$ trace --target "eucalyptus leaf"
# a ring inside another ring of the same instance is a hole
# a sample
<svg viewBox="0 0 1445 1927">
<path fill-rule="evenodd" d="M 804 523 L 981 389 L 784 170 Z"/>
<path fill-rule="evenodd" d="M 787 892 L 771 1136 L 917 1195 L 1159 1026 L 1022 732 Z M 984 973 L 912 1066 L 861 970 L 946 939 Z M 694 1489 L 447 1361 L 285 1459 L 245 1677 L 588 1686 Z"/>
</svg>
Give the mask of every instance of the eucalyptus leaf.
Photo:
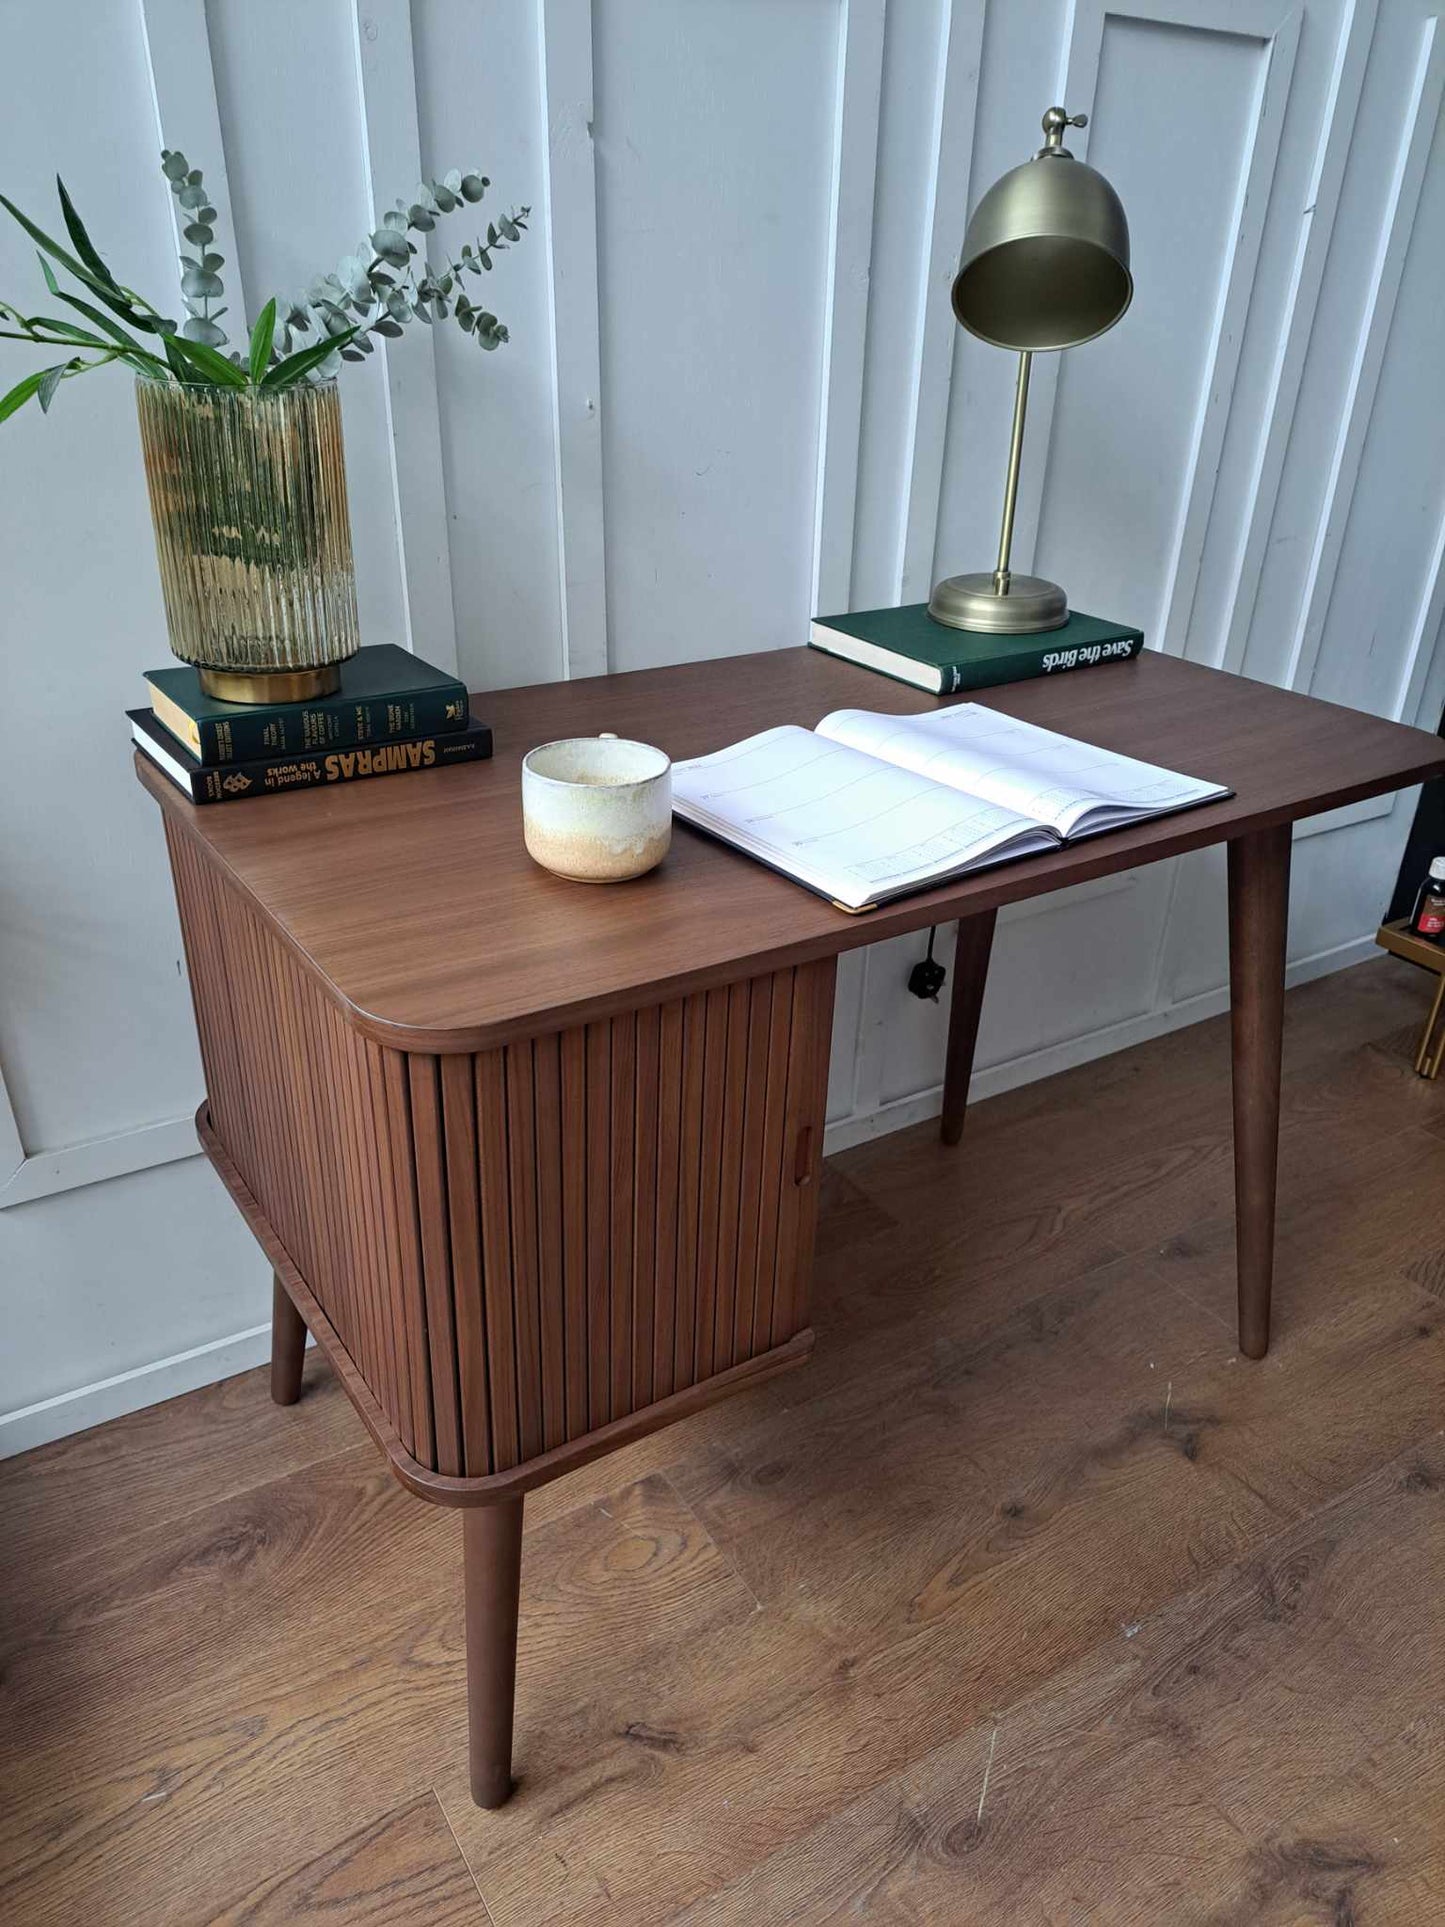
<svg viewBox="0 0 1445 1927">
<path fill-rule="evenodd" d="M 203 255 L 200 264 L 203 270 L 213 273 L 217 272 L 224 264 L 225 257 L 218 252 L 208 252 Z"/>
<path fill-rule="evenodd" d="M 223 284 L 216 274 L 200 268 L 188 268 L 182 277 L 182 293 L 188 298 L 198 300 L 219 298 L 224 292 Z"/>
<path fill-rule="evenodd" d="M 214 237 L 214 231 L 208 223 L 198 220 L 187 224 L 183 229 L 183 235 L 186 240 L 196 246 L 203 249 L 208 246 Z"/>
<path fill-rule="evenodd" d="M 185 323 L 180 337 L 168 335 L 167 340 L 183 339 L 191 343 L 216 348 L 223 346 L 226 340 L 225 332 L 212 320 L 200 315 L 192 315 Z"/>
<path fill-rule="evenodd" d="M 460 190 L 464 199 L 471 203 L 479 202 L 484 196 L 486 184 L 484 177 L 475 173 L 467 173 L 461 177 Z"/>
<path fill-rule="evenodd" d="M 387 315 L 379 319 L 373 326 L 370 332 L 389 338 L 399 338 L 403 332 L 403 327 L 401 323 Z"/>
<path fill-rule="evenodd" d="M 375 231 L 370 238 L 374 252 L 384 260 L 402 266 L 406 266 L 410 251 L 403 232 L 383 227 Z"/>
<path fill-rule="evenodd" d="M 443 184 L 436 184 L 433 189 L 433 196 L 439 212 L 444 214 L 454 211 L 458 204 L 458 198 L 452 191 Z"/>
<path fill-rule="evenodd" d="M 162 170 L 168 181 L 180 183 L 185 180 L 188 169 L 188 163 L 184 154 L 178 151 L 162 151 Z"/>
<path fill-rule="evenodd" d="M 177 193 L 179 204 L 187 210 L 198 210 L 207 205 L 207 197 L 203 187 L 199 182 L 182 186 Z"/>
</svg>

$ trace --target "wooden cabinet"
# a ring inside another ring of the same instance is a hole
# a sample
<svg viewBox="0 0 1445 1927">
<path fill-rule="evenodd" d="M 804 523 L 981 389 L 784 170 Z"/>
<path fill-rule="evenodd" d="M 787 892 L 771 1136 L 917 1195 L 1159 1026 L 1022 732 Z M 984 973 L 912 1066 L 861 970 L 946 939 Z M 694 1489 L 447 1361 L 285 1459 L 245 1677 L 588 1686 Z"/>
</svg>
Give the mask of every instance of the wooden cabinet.
<svg viewBox="0 0 1445 1927">
<path fill-rule="evenodd" d="M 412 1488 L 454 1504 L 524 1487 L 676 1413 L 679 1397 L 729 1389 L 744 1368 L 805 1353 L 835 963 L 830 957 L 474 1052 L 437 1053 L 389 1048 L 365 1033 L 182 826 L 167 825 L 209 1094 L 202 1137 L 279 1269 L 314 1302 L 302 1313 L 366 1393 L 373 1425 Z"/>
</svg>

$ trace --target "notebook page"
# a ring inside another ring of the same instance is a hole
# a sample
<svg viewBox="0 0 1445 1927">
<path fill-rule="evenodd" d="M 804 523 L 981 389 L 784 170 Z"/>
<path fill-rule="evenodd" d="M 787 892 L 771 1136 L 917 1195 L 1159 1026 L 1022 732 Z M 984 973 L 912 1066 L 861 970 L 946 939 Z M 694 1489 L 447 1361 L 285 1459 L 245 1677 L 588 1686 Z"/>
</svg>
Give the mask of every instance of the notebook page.
<svg viewBox="0 0 1445 1927">
<path fill-rule="evenodd" d="M 983 799 L 965 795 L 796 726 L 780 726 L 709 755 L 673 765 L 674 809 L 680 815 L 852 908 L 996 858 L 1054 846 L 1056 838 L 1040 826 Z"/>
<path fill-rule="evenodd" d="M 983 705 L 970 703 L 908 717 L 856 710 L 835 711 L 818 724 L 818 734 L 1048 824 L 1064 836 L 1092 832 L 1228 794 L 1227 788 L 1113 752 L 1002 714 Z"/>
</svg>

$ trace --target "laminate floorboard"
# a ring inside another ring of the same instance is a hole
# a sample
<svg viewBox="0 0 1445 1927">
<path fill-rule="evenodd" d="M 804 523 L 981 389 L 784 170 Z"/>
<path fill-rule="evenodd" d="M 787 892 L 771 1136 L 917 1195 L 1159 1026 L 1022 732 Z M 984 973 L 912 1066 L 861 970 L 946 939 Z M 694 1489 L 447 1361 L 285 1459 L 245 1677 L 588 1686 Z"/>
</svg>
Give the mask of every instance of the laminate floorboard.
<svg viewBox="0 0 1445 1927">
<path fill-rule="evenodd" d="M 1445 1233 L 1445 1092 L 1409 1070 L 1428 986 L 1402 963 L 1382 959 L 1289 994 L 1274 1345 L 1259 1365 L 1234 1352 L 1227 1024 L 1215 1020 L 977 1106 L 958 1151 L 939 1150 L 932 1124 L 846 1152 L 826 1167 L 811 1365 L 572 1474 L 528 1500 L 514 1797 L 494 1814 L 467 1799 L 457 1523 L 397 1489 L 314 1353 L 300 1405 L 279 1411 L 255 1372 L 0 1465 L 0 1920 L 8 1927 L 310 1922 L 359 1927 L 877 1922 L 1424 1927 L 1445 1922 Z"/>
</svg>

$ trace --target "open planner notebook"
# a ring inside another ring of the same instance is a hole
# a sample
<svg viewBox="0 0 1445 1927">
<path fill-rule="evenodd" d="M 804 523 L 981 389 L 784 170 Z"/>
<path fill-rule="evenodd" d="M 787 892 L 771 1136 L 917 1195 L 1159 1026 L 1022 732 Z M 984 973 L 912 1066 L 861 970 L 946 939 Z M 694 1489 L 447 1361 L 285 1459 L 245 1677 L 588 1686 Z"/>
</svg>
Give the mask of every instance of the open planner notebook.
<svg viewBox="0 0 1445 1927">
<path fill-rule="evenodd" d="M 677 815 L 855 912 L 999 862 L 1229 795 L 1227 788 L 1136 760 L 1009 717 L 981 704 L 967 703 L 914 716 L 839 709 L 810 730 L 785 724 L 673 767 L 674 808 Z"/>
</svg>

